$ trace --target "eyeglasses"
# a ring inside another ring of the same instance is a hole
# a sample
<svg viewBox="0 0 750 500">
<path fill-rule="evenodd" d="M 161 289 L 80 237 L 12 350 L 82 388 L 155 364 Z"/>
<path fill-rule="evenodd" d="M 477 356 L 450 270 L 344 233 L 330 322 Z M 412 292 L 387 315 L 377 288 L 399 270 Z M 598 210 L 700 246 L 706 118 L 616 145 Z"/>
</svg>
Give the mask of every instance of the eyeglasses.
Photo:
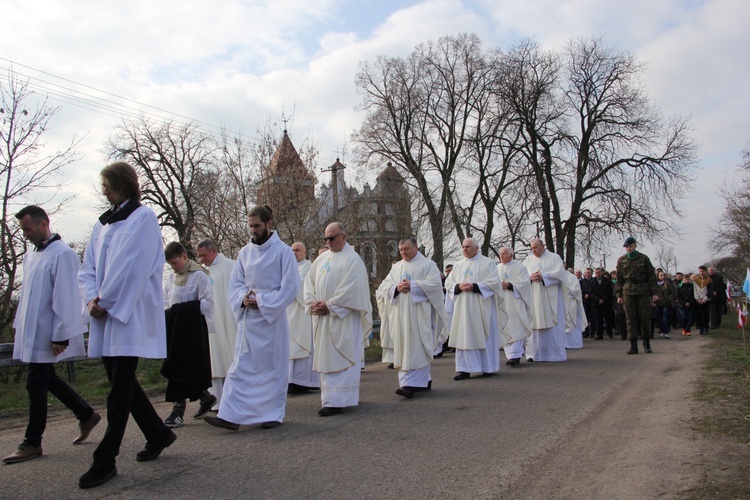
<svg viewBox="0 0 750 500">
<path fill-rule="evenodd" d="M 325 240 L 323 241 L 332 242 L 338 237 L 344 233 L 339 233 L 333 236 L 329 236 L 322 238 Z"/>
</svg>

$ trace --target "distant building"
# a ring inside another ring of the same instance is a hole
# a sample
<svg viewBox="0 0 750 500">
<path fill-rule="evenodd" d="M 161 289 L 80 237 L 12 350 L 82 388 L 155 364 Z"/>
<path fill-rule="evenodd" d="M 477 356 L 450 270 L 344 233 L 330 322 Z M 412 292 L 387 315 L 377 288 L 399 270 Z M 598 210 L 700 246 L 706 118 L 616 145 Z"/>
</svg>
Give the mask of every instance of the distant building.
<svg viewBox="0 0 750 500">
<path fill-rule="evenodd" d="M 392 164 L 388 163 L 385 168 L 378 176 L 374 188 L 366 184 L 361 192 L 345 183 L 343 172 L 346 167 L 338 160 L 326 170 L 332 171 L 332 182 L 321 187 L 318 197 L 315 197 L 315 177 L 305 166 L 286 131 L 268 168 L 264 170 L 262 179 L 256 184 L 257 203 L 270 205 L 277 219 L 277 229 L 282 240 L 290 244 L 294 241 L 304 241 L 308 247 L 311 260 L 316 257 L 319 249 L 325 247 L 322 238 L 325 226 L 335 220 L 344 223 L 348 231 L 348 240 L 365 262 L 370 277 L 371 289 L 376 288 L 389 271 L 393 262 L 400 260 L 398 245 L 400 239 L 412 236 L 411 203 L 404 178 Z"/>
</svg>

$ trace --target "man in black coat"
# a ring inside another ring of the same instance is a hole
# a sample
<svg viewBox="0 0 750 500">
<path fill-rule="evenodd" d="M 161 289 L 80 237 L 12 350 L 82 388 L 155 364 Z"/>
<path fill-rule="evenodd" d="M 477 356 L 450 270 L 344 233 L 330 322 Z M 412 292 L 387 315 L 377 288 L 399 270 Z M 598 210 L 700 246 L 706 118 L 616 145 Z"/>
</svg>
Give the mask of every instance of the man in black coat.
<svg viewBox="0 0 750 500">
<path fill-rule="evenodd" d="M 596 331 L 596 340 L 603 339 L 604 330 L 606 329 L 609 338 L 613 338 L 613 334 L 614 318 L 612 302 L 613 298 L 613 285 L 610 279 L 604 277 L 602 268 L 598 266 L 595 270 L 595 276 L 590 282 L 590 289 L 589 294 L 591 298 L 592 311 L 595 317 Z"/>
<path fill-rule="evenodd" d="M 709 267 L 708 271 L 711 281 L 708 286 L 709 307 L 710 327 L 713 329 L 721 326 L 721 320 L 724 313 L 724 306 L 726 303 L 726 284 L 723 277 L 717 273 L 714 267 Z"/>
</svg>

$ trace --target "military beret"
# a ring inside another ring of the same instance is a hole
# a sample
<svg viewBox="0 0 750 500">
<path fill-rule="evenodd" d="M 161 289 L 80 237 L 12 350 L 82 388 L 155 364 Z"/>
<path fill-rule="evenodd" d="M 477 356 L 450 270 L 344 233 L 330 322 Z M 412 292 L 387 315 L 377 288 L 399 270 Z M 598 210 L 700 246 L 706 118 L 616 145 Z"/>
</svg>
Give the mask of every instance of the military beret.
<svg viewBox="0 0 750 500">
<path fill-rule="evenodd" d="M 627 247 L 629 245 L 637 243 L 635 238 L 631 236 L 624 241 L 623 247 Z"/>
</svg>

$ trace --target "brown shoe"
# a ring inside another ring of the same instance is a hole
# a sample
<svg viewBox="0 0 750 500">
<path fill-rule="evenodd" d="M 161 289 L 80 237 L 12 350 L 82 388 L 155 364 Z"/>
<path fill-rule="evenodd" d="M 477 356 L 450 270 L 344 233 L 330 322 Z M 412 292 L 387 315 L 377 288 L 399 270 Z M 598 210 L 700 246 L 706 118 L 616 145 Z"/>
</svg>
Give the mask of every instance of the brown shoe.
<svg viewBox="0 0 750 500">
<path fill-rule="evenodd" d="M 84 442 L 88 437 L 95 426 L 100 422 L 101 418 L 100 414 L 94 412 L 92 416 L 87 421 L 79 423 L 79 427 L 80 431 L 79 435 L 73 442 L 74 445 L 80 444 Z"/>
<path fill-rule="evenodd" d="M 21 462 L 38 457 L 41 457 L 43 453 L 41 445 L 37 447 L 32 446 L 25 442 L 23 442 L 14 453 L 3 458 L 2 461 L 5 464 L 9 464 Z"/>
</svg>

